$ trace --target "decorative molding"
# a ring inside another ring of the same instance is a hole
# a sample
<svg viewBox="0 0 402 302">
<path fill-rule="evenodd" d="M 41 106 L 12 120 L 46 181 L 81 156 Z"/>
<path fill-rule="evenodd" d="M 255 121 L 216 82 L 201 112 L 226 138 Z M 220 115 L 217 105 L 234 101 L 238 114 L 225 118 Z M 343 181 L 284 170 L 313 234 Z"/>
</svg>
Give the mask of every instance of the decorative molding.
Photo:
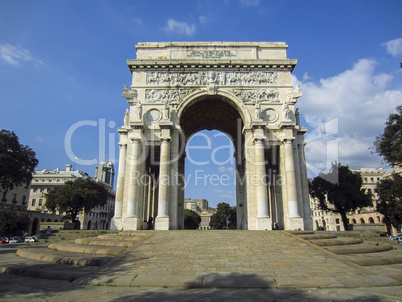
<svg viewBox="0 0 402 302">
<path fill-rule="evenodd" d="M 256 101 L 261 102 L 279 102 L 278 95 L 279 97 L 279 92 L 278 90 L 266 89 L 232 89 L 233 93 L 238 97 L 242 99 L 244 103 L 255 103 Z"/>
<path fill-rule="evenodd" d="M 145 94 L 145 101 L 155 103 L 180 103 L 184 97 L 193 92 L 197 90 L 198 89 L 191 89 L 179 88 L 177 89 L 146 89 Z"/>
<path fill-rule="evenodd" d="M 255 71 L 251 72 L 232 72 L 218 71 L 220 72 L 212 71 L 207 72 L 205 71 L 201 71 L 197 72 L 184 73 L 174 72 L 147 72 L 146 83 L 148 85 L 155 85 L 162 86 L 166 85 L 173 86 L 204 86 L 211 82 L 211 78 L 216 85 L 226 86 L 256 86 L 272 84 L 277 84 L 278 76 L 276 72 Z"/>
</svg>

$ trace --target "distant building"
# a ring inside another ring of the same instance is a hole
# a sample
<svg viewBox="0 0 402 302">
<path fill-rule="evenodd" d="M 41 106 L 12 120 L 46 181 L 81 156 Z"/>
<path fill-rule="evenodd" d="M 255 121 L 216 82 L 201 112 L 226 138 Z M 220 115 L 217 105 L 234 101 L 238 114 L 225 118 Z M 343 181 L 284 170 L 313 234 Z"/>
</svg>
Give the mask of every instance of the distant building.
<svg viewBox="0 0 402 302">
<path fill-rule="evenodd" d="M 205 199 L 196 199 L 186 198 L 184 201 L 184 208 L 190 210 L 191 210 L 199 214 L 201 218 L 201 222 L 199 228 L 200 229 L 210 229 L 209 222 L 210 224 L 211 216 L 216 212 L 216 208 L 212 208 L 208 206 L 208 201 Z"/>
<path fill-rule="evenodd" d="M 49 213 L 45 206 L 46 200 L 44 194 L 53 188 L 57 186 L 63 185 L 67 181 L 73 181 L 78 177 L 82 177 L 84 178 L 89 177 L 87 173 L 77 170 L 75 171 L 71 170 L 72 165 L 68 164 L 65 171 L 61 170 L 58 168 L 52 171 L 44 170 L 34 172 L 30 187 L 30 193 L 28 205 L 27 209 L 30 211 L 39 211 L 43 213 Z"/>
<path fill-rule="evenodd" d="M 115 191 L 113 190 L 114 174 L 114 168 L 113 163 L 109 161 L 110 162 L 102 162 L 96 167 L 94 180 L 104 185 L 108 191 L 109 194 L 108 199 L 106 204 L 102 206 L 98 206 L 87 212 L 84 211 L 79 214 L 78 218 L 81 223 L 81 229 L 85 229 L 89 230 L 94 229 L 110 229 L 110 221 L 113 216 L 114 210 Z"/>
<path fill-rule="evenodd" d="M 107 162 L 102 162 L 96 167 L 95 174 L 95 179 L 96 179 L 103 182 L 107 184 L 113 188 L 114 182 L 114 175 L 115 175 L 113 162 L 109 161 Z"/>
<path fill-rule="evenodd" d="M 35 221 L 35 225 L 33 229 L 38 229 L 37 222 L 52 222 L 62 221 L 66 213 L 59 213 L 51 214 L 45 206 L 46 202 L 46 198 L 44 194 L 48 192 L 53 188 L 65 184 L 66 181 L 73 181 L 78 177 L 86 178 L 90 176 L 86 173 L 78 170 L 72 170 L 72 165 L 68 164 L 65 171 L 58 168 L 52 171 L 44 170 L 34 172 L 30 187 L 30 193 L 27 208 L 31 213 L 35 212 L 41 216 L 38 221 Z M 114 199 L 115 193 L 113 189 L 114 168 L 112 162 L 105 162 L 96 167 L 96 175 L 94 180 L 103 184 L 107 189 L 109 193 L 109 197 L 106 205 L 97 207 L 89 211 L 80 213 L 77 218 L 80 223 L 79 229 L 109 229 L 110 225 L 110 213 L 113 212 L 114 204 Z"/>
<path fill-rule="evenodd" d="M 26 210 L 27 208 L 27 204 L 29 197 L 29 185 L 28 187 L 24 186 L 19 186 L 7 192 L 0 189 L 0 208 L 4 208 L 11 207 L 17 210 Z"/>
</svg>

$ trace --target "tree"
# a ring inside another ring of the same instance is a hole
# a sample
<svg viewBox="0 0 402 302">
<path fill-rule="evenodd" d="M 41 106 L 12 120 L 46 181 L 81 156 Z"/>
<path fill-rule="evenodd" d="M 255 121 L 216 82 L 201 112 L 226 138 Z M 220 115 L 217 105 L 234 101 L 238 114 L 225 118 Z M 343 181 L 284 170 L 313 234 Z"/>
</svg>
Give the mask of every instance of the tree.
<svg viewBox="0 0 402 302">
<path fill-rule="evenodd" d="M 201 218 L 198 213 L 195 212 L 191 210 L 185 209 L 184 212 L 184 228 L 187 229 L 198 229 L 199 225 L 201 221 Z"/>
<path fill-rule="evenodd" d="M 30 148 L 19 143 L 19 140 L 17 136 L 14 132 L 2 129 L 0 132 L 0 185 L 3 190 L 7 192 L 15 187 L 22 185 L 28 186 L 32 179 L 32 174 L 38 163 L 35 152 Z"/>
<path fill-rule="evenodd" d="M 382 156 L 385 160 L 389 164 L 394 167 L 402 163 L 402 104 L 396 108 L 397 113 L 391 114 L 390 115 L 386 123 L 386 126 L 383 134 L 377 137 L 374 143 L 375 152 Z"/>
<path fill-rule="evenodd" d="M 386 225 L 388 234 L 391 235 L 391 226 L 393 226 L 399 230 L 401 226 L 402 220 L 402 177 L 400 174 L 394 173 L 391 178 L 387 178 L 380 180 L 377 184 L 377 191 L 379 198 L 379 202 L 377 205 L 377 211 L 385 216 L 384 217 L 383 221 Z"/>
<path fill-rule="evenodd" d="M 210 223 L 210 227 L 216 229 L 223 229 L 227 228 L 236 229 L 237 227 L 236 209 L 235 207 L 231 207 L 229 204 L 225 203 L 219 203 L 217 207 L 217 211 L 211 217 Z"/>
<path fill-rule="evenodd" d="M 371 193 L 365 191 L 362 187 L 362 178 L 360 174 L 354 173 L 350 170 L 348 166 L 344 166 L 340 164 L 336 163 L 332 165 L 331 170 L 325 174 L 322 173 L 313 179 L 309 181 L 309 189 L 311 197 L 318 199 L 320 209 L 333 212 L 340 214 L 343 224 L 345 230 L 348 230 L 348 224 L 347 213 L 363 207 L 372 206 L 372 197 Z"/>
<path fill-rule="evenodd" d="M 30 218 L 26 212 L 22 212 L 18 214 L 16 210 L 12 208 L 8 208 L 0 210 L 0 235 L 9 237 L 15 235 L 21 235 L 22 231 L 26 230 L 30 222 Z"/>
<path fill-rule="evenodd" d="M 72 220 L 73 224 L 76 220 L 76 218 L 81 210 L 89 211 L 97 206 L 101 206 L 106 204 L 109 195 L 107 189 L 101 184 L 94 181 L 89 178 L 77 178 L 73 181 L 66 181 L 64 185 L 53 188 L 52 190 L 45 194 L 46 199 L 46 203 L 45 205 L 48 210 L 54 213 L 56 211 L 67 213 L 67 218 Z"/>
</svg>

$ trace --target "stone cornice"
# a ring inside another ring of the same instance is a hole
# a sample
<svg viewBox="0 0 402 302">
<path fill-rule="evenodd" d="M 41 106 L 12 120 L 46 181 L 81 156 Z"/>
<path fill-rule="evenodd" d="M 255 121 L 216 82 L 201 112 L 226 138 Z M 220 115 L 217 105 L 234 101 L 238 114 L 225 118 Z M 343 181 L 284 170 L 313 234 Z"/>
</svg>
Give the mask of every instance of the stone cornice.
<svg viewBox="0 0 402 302">
<path fill-rule="evenodd" d="M 134 59 L 132 60 L 127 60 L 127 64 L 131 71 L 146 70 L 153 70 L 151 71 L 160 70 L 164 71 L 173 70 L 180 70 L 181 72 L 203 70 L 212 70 L 210 69 L 218 70 L 222 69 L 229 70 L 242 70 L 247 71 L 258 70 L 281 71 L 293 71 L 297 63 L 297 59 L 273 60 L 212 60 L 208 61 L 202 60 L 158 60 L 142 60 Z"/>
</svg>

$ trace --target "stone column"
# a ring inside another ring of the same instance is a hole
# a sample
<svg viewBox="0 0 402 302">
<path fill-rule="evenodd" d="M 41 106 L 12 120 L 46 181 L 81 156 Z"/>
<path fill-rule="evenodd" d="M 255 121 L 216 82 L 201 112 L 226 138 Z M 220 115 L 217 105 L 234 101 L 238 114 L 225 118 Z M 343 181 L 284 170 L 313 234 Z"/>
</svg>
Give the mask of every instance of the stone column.
<svg viewBox="0 0 402 302">
<path fill-rule="evenodd" d="M 138 195 L 139 183 L 138 175 L 139 177 L 138 164 L 138 158 L 140 151 L 140 139 L 132 139 L 132 149 L 130 167 L 130 178 L 128 194 L 127 209 L 127 217 L 138 217 L 137 208 L 138 210 Z"/>
<path fill-rule="evenodd" d="M 128 145 L 119 143 L 120 148 L 119 157 L 118 176 L 116 189 L 116 193 L 115 208 L 114 217 L 119 218 L 123 217 L 122 216 L 122 208 L 124 189 L 125 172 L 126 160 L 126 154 L 127 146 Z"/>
<path fill-rule="evenodd" d="M 255 180 L 257 183 L 255 184 L 256 194 L 257 207 L 256 228 L 258 230 L 271 230 L 272 226 L 271 221 L 269 216 L 268 199 L 267 187 L 265 182 L 266 180 L 266 173 L 264 147 L 264 143 L 262 139 L 254 139 L 254 150 Z"/>
<path fill-rule="evenodd" d="M 265 183 L 266 177 L 265 159 L 264 150 L 264 145 L 262 139 L 254 139 L 255 154 L 256 178 L 257 182 L 256 186 L 257 212 L 258 217 L 269 217 L 268 206 L 268 200 L 267 187 Z"/>
<path fill-rule="evenodd" d="M 299 155 L 300 173 L 302 189 L 302 194 L 303 198 L 302 200 L 304 216 L 304 229 L 307 230 L 312 230 L 313 228 L 313 221 L 312 223 L 310 204 L 309 195 L 308 180 L 306 164 L 304 150 L 304 140 L 301 140 L 302 143 L 298 146 Z"/>
<path fill-rule="evenodd" d="M 300 217 L 298 207 L 297 194 L 296 181 L 294 161 L 293 153 L 292 140 L 288 139 L 284 140 L 285 147 L 284 145 L 285 151 L 285 160 L 286 182 L 287 193 L 288 207 L 288 215 L 290 218 L 295 217 Z"/>
<path fill-rule="evenodd" d="M 170 139 L 163 138 L 161 140 L 160 163 L 159 185 L 158 204 L 158 214 L 155 223 L 155 230 L 169 230 L 169 211 L 168 213 L 169 205 L 169 189 L 170 175 L 169 171 L 170 161 Z"/>
</svg>

